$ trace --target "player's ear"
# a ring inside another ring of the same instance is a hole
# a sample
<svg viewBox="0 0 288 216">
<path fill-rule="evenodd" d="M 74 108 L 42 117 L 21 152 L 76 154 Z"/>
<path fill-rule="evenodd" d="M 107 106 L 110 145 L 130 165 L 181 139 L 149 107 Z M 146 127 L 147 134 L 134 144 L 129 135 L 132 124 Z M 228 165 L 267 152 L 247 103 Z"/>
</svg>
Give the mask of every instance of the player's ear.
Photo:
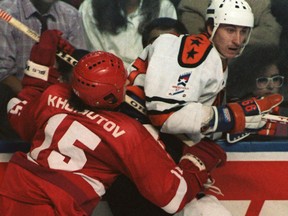
<svg viewBox="0 0 288 216">
<path fill-rule="evenodd" d="M 207 31 L 209 35 L 212 35 L 213 30 L 213 26 L 211 25 L 207 25 Z"/>
</svg>

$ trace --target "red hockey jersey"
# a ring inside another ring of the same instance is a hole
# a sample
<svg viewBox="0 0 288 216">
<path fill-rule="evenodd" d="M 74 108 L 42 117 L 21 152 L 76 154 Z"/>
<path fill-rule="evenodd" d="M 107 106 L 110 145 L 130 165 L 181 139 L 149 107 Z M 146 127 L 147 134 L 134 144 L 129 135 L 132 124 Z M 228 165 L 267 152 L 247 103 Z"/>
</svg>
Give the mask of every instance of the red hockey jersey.
<svg viewBox="0 0 288 216">
<path fill-rule="evenodd" d="M 75 211 L 80 211 L 88 215 L 92 213 L 100 198 L 120 173 L 129 177 L 136 185 L 143 196 L 169 213 L 174 213 L 182 209 L 186 203 L 193 199 L 195 194 L 199 192 L 200 188 L 195 175 L 191 170 L 180 169 L 166 152 L 161 142 L 157 142 L 145 128 L 140 123 L 124 114 L 117 112 L 100 110 L 96 112 L 88 110 L 81 112 L 74 110 L 68 103 L 71 91 L 70 87 L 65 84 L 57 84 L 49 87 L 39 98 L 27 102 L 14 99 L 15 106 L 10 110 L 9 115 L 11 123 L 24 140 L 31 142 L 31 149 L 28 154 L 16 153 L 11 160 L 7 170 L 9 174 L 5 176 L 0 191 L 1 195 L 20 202 L 41 203 L 53 203 L 55 209 L 64 215 L 74 215 Z M 73 200 L 74 206 L 66 209 L 68 199 Z M 38 193 L 36 185 L 40 187 Z"/>
</svg>

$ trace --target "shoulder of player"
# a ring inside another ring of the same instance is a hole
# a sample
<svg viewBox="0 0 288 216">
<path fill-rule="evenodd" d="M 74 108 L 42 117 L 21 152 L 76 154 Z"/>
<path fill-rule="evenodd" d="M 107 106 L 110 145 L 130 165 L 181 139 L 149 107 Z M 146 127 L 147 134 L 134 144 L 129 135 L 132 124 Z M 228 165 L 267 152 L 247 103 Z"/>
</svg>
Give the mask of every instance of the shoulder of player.
<svg viewBox="0 0 288 216">
<path fill-rule="evenodd" d="M 121 128 L 130 134 L 135 134 L 133 135 L 137 136 L 137 134 L 145 135 L 146 131 L 147 132 L 145 128 L 142 124 L 133 118 L 123 113 L 119 112 L 111 112 L 103 111 L 106 113 L 102 115 L 106 117 L 116 124 Z"/>
<path fill-rule="evenodd" d="M 139 125 L 141 125 L 138 121 L 131 117 L 121 112 L 115 111 L 103 111 L 107 117 L 108 118 L 113 119 L 113 121 L 119 125 L 128 129 L 134 130 L 134 129 L 139 127 Z"/>
<path fill-rule="evenodd" d="M 66 97 L 70 95 L 71 91 L 71 89 L 69 85 L 64 83 L 57 83 L 59 84 L 55 84 L 50 86 L 43 92 L 41 96 L 42 98 L 44 97 L 48 97 L 48 95 L 59 96 Z"/>
<path fill-rule="evenodd" d="M 204 33 L 196 35 L 185 35 L 182 37 L 179 51 L 178 56 L 178 60 L 179 64 L 183 67 L 187 67 L 191 68 L 196 67 L 203 63 L 206 59 L 210 52 L 213 48 L 213 44 L 212 43 L 209 39 L 208 35 Z"/>
</svg>

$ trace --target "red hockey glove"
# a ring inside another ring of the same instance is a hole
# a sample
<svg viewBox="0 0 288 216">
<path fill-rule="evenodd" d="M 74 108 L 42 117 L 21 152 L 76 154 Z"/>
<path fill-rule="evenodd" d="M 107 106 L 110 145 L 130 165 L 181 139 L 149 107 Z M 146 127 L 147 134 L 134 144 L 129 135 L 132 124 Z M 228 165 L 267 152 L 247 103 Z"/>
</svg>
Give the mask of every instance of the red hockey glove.
<svg viewBox="0 0 288 216">
<path fill-rule="evenodd" d="M 30 61 L 31 61 L 37 64 L 46 66 L 51 67 L 49 66 L 54 66 L 56 59 L 56 53 L 58 45 L 59 42 L 61 38 L 62 32 L 61 32 L 57 30 L 48 30 L 44 32 L 41 35 L 39 42 L 34 45 L 31 50 L 30 57 Z"/>
<path fill-rule="evenodd" d="M 211 172 L 214 168 L 223 166 L 226 162 L 227 158 L 226 152 L 217 144 L 214 142 L 210 140 L 202 140 L 202 141 L 190 147 L 186 145 L 184 146 L 183 155 L 180 160 L 183 164 L 183 160 L 186 160 L 191 162 L 195 164 L 199 169 L 200 170 L 206 170 L 207 172 Z"/>
<path fill-rule="evenodd" d="M 66 40 L 61 37 L 60 38 L 58 44 L 58 50 L 70 55 L 72 55 L 75 50 L 75 47 L 73 46 Z"/>
<path fill-rule="evenodd" d="M 257 129 L 261 128 L 265 125 L 266 121 L 263 120 L 261 114 L 266 113 L 267 113 L 273 109 L 273 108 L 278 106 L 283 100 L 283 96 L 279 94 L 273 94 L 265 97 L 259 98 L 261 99 L 252 98 L 248 100 L 243 101 L 239 103 L 232 103 L 228 104 L 228 106 L 233 114 L 235 121 L 234 127 L 231 133 L 236 132 L 241 132 L 245 130 L 246 129 Z"/>
<path fill-rule="evenodd" d="M 30 61 L 31 61 L 38 64 L 46 66 L 54 66 L 56 59 L 56 54 L 57 50 L 62 51 L 66 53 L 71 55 L 74 52 L 75 48 L 66 40 L 61 37 L 62 33 L 61 31 L 55 30 L 46 30 L 46 31 L 42 33 L 39 42 L 34 45 L 31 50 L 30 57 Z"/>
<path fill-rule="evenodd" d="M 57 30 L 47 30 L 41 34 L 39 42 L 34 45 L 31 50 L 30 57 L 31 58 L 27 61 L 27 65 L 25 69 L 25 75 L 22 81 L 22 84 L 25 91 L 20 94 L 21 98 L 33 97 L 44 91 L 47 87 L 51 85 L 59 82 L 58 80 L 60 76 L 57 70 L 54 66 L 56 61 L 56 53 L 59 43 L 62 39 L 61 38 L 62 33 Z"/>
<path fill-rule="evenodd" d="M 222 149 L 219 145 L 209 140 L 202 140 L 201 142 L 195 145 L 190 147 L 184 144 L 184 153 L 179 163 L 179 166 L 183 171 L 184 178 L 191 182 L 187 182 L 191 187 L 192 193 L 191 195 L 195 196 L 200 192 L 205 190 L 207 186 L 205 186 L 207 182 L 210 177 L 210 173 L 214 168 L 219 167 L 224 165 L 227 159 L 226 153 Z"/>
<path fill-rule="evenodd" d="M 283 100 L 283 96 L 279 94 L 272 94 L 265 97 L 260 98 L 253 98 L 240 102 L 229 103 L 225 106 L 221 107 L 213 107 L 215 116 L 210 122 L 210 125 L 213 125 L 213 132 L 217 131 L 235 133 L 241 133 L 246 130 L 259 129 L 263 127 L 266 123 L 266 121 L 262 119 L 262 114 L 267 113 L 273 109 L 273 108 L 278 106 Z"/>
</svg>

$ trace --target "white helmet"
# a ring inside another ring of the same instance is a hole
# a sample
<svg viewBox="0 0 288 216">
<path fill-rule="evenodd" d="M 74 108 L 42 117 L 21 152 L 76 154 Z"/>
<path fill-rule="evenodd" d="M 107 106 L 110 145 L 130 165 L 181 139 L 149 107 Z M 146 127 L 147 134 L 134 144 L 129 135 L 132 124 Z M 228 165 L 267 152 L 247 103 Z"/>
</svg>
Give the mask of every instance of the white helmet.
<svg viewBox="0 0 288 216">
<path fill-rule="evenodd" d="M 207 9 L 206 16 L 206 21 L 210 18 L 214 19 L 214 26 L 213 31 L 210 38 L 211 41 L 220 24 L 229 24 L 233 25 L 249 27 L 251 28 L 250 33 L 251 35 L 251 31 L 254 25 L 254 16 L 252 12 L 251 8 L 248 3 L 244 0 L 211 0 L 211 1 Z M 244 46 L 248 43 L 250 35 L 249 36 Z"/>
</svg>

